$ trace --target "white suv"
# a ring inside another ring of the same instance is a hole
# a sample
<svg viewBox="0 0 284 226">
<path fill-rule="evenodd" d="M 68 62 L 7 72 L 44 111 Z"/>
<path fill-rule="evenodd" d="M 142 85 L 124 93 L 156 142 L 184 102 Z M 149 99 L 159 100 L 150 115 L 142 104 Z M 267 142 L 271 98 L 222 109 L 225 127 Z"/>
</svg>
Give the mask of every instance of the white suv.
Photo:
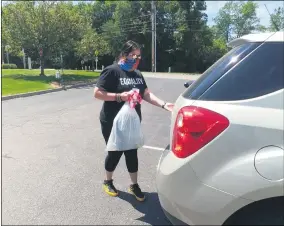
<svg viewBox="0 0 284 226">
<path fill-rule="evenodd" d="M 252 34 L 233 40 L 229 44 L 231 50 L 213 65 L 197 80 L 191 84 L 177 100 L 172 116 L 171 135 L 170 145 L 163 153 L 160 159 L 157 171 L 157 189 L 162 208 L 167 216 L 173 224 L 206 225 L 257 224 L 275 224 L 284 225 L 284 160 L 283 139 L 284 115 L 283 108 L 284 100 L 283 96 L 284 32 Z"/>
</svg>

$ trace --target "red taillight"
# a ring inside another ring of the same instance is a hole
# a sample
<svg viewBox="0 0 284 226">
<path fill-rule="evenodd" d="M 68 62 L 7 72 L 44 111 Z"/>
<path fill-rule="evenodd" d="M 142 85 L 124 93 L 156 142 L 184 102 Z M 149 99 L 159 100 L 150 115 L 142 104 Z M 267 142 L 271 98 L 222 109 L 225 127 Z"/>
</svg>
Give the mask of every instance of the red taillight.
<svg viewBox="0 0 284 226">
<path fill-rule="evenodd" d="M 204 108 L 193 106 L 187 106 L 180 110 L 177 116 L 176 121 L 173 132 L 172 150 L 175 155 L 180 158 L 185 158 L 191 155 L 196 152 L 216 137 L 222 132 L 229 126 L 229 120 L 224 116 L 220 114 Z"/>
</svg>

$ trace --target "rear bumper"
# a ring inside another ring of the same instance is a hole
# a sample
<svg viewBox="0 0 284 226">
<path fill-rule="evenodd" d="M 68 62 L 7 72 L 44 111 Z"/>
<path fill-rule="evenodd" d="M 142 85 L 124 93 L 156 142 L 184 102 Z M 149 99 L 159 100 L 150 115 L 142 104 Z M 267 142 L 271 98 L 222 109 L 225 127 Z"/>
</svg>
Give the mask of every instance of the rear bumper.
<svg viewBox="0 0 284 226">
<path fill-rule="evenodd" d="M 164 209 L 163 210 L 163 211 L 168 220 L 174 225 L 189 225 L 180 220 L 175 217 L 169 213 Z"/>
<path fill-rule="evenodd" d="M 167 148 L 163 153 L 160 159 L 157 171 L 157 189 L 160 202 L 165 214 L 173 225 L 222 225 L 229 216 L 241 207 L 250 203 L 250 202 L 236 197 L 208 186 L 204 184 L 197 178 L 195 173 L 189 163 L 190 159 L 180 159 L 175 157 Z"/>
</svg>

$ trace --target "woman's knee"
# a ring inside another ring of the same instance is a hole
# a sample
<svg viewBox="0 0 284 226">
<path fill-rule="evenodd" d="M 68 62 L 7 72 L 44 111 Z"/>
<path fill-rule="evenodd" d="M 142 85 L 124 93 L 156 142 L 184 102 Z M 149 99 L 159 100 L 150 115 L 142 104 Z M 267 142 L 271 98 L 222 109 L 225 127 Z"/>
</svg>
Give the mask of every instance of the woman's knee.
<svg viewBox="0 0 284 226">
<path fill-rule="evenodd" d="M 123 152 L 113 151 L 109 151 L 106 157 L 105 162 L 105 170 L 109 172 L 113 172 L 118 164 L 119 161 L 121 157 L 122 153 Z"/>
</svg>

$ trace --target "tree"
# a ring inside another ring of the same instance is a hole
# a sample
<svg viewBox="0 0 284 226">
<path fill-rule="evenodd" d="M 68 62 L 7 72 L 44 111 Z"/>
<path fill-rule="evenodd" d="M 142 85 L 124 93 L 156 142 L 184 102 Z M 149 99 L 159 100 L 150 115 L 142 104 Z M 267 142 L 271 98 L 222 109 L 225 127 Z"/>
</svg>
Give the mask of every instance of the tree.
<svg viewBox="0 0 284 226">
<path fill-rule="evenodd" d="M 217 28 L 220 35 L 220 37 L 224 37 L 227 42 L 233 38 L 239 37 L 244 35 L 250 33 L 255 30 L 263 29 L 264 28 L 259 26 L 259 19 L 256 15 L 256 11 L 258 4 L 251 1 L 243 2 L 236 2 L 230 1 L 225 4 L 219 11 L 217 15 L 214 19 Z"/>
<path fill-rule="evenodd" d="M 274 9 L 274 13 L 271 14 L 269 30 L 272 31 L 277 31 L 277 27 L 279 30 L 283 30 L 284 28 L 284 9 L 283 7 L 279 7 L 276 9 Z M 275 26 L 276 24 L 276 28 Z"/>
<path fill-rule="evenodd" d="M 17 56 L 18 56 L 21 51 L 21 47 L 20 43 L 16 40 L 12 39 L 10 34 L 9 31 L 8 26 L 7 28 L 6 24 L 2 23 L 2 30 L 1 39 L 2 55 L 3 63 L 4 61 L 4 53 L 7 51 L 9 51 L 9 55 L 10 54 Z"/>
<path fill-rule="evenodd" d="M 198 63 L 197 61 L 198 71 L 202 72 L 206 70 L 209 67 L 217 60 L 224 55 L 228 51 L 228 47 L 227 47 L 225 38 L 218 35 L 216 26 L 211 26 L 213 27 L 208 27 L 204 30 L 203 35 L 203 43 L 201 43 L 200 50 L 200 57 Z"/>
<path fill-rule="evenodd" d="M 250 1 L 246 1 L 248 2 L 239 2 L 241 3 L 236 2 L 234 5 L 233 10 L 234 14 L 233 15 L 233 23 L 234 27 L 233 31 L 236 35 L 237 38 L 249 33 L 257 29 L 260 20 L 259 19 L 256 15 L 256 9 L 258 8 L 258 4 L 254 2 Z"/>
<path fill-rule="evenodd" d="M 110 47 L 112 57 L 116 57 L 120 51 L 123 43 L 128 40 L 132 40 L 138 42 L 143 47 L 143 60 L 140 66 L 143 66 L 147 60 L 149 55 L 149 45 L 151 45 L 151 37 L 147 37 L 152 34 L 150 33 L 151 25 L 151 17 L 150 12 L 151 6 L 151 2 L 141 1 L 123 1 L 119 2 L 116 2 L 114 10 L 111 17 L 107 14 L 104 18 L 102 14 L 103 19 L 108 16 L 110 19 L 102 25 L 100 29 L 104 38 L 108 43 Z M 127 17 L 124 16 L 127 15 Z"/>
<path fill-rule="evenodd" d="M 110 53 L 113 58 L 117 57 L 118 54 L 121 48 L 121 44 L 125 42 L 126 41 L 126 37 L 122 34 L 119 26 L 118 23 L 111 20 L 102 25 L 102 33 L 101 35 L 104 41 L 106 41 L 108 46 L 109 46 Z"/>
<path fill-rule="evenodd" d="M 212 42 L 208 29 L 206 25 L 207 20 L 207 16 L 204 12 L 206 8 L 205 1 L 190 1 L 186 2 L 180 1 L 156 1 L 157 17 L 156 16 L 157 26 L 157 71 L 167 71 L 170 66 L 175 70 L 184 71 L 195 71 L 203 66 L 196 66 L 201 60 L 206 49 Z M 94 5 L 93 24 L 95 29 L 109 45 L 111 57 L 116 57 L 121 49 L 121 46 L 125 41 L 130 39 L 141 44 L 143 57 L 139 68 L 146 71 L 151 69 L 152 48 L 151 21 L 151 1 L 123 1 L 119 2 L 103 1 L 97 1 Z"/>
<path fill-rule="evenodd" d="M 91 60 L 92 64 L 92 70 L 94 70 L 94 62 L 95 58 L 98 54 L 99 53 L 101 55 L 105 55 L 109 53 L 109 49 L 106 41 L 99 35 L 90 27 L 86 32 L 81 40 L 77 43 L 76 47 L 76 51 L 77 55 L 84 59 L 84 61 Z"/>
<path fill-rule="evenodd" d="M 262 32 L 266 32 L 270 29 L 268 28 L 263 25 L 258 25 L 256 28 L 257 31 Z"/>
<path fill-rule="evenodd" d="M 231 38 L 232 29 L 233 23 L 233 8 L 234 2 L 230 1 L 231 2 L 227 2 L 219 11 L 217 15 L 214 19 L 214 21 L 216 24 L 216 33 L 218 33 L 218 38 L 224 38 L 227 43 Z"/>
<path fill-rule="evenodd" d="M 59 53 L 63 54 L 73 48 L 74 44 L 80 37 L 84 28 L 83 19 L 74 9 L 72 3 L 39 1 L 25 1 L 6 5 L 2 10 L 3 26 L 6 28 L 10 38 L 15 42 L 20 44 L 21 48 L 24 48 L 26 53 L 31 56 L 38 58 L 39 53 L 43 53 L 40 55 L 41 75 L 44 76 L 44 61 L 50 57 Z"/>
<path fill-rule="evenodd" d="M 207 15 L 202 11 L 206 11 L 206 5 L 205 1 L 178 1 L 177 10 L 175 14 L 176 28 L 174 34 L 176 46 L 176 56 L 180 69 L 191 72 L 195 72 L 199 69 L 196 68 L 201 56 L 200 53 L 200 49 L 204 41 L 204 32 L 206 32 Z M 179 63 L 182 62 L 182 64 Z"/>
<path fill-rule="evenodd" d="M 22 1 L 13 2 L 2 7 L 2 46 L 10 45 L 9 53 L 15 57 L 24 48 L 26 54 L 34 59 L 39 59 L 39 49 L 43 50 L 41 65 L 42 71 L 44 65 L 60 67 L 62 54 L 65 64 L 70 68 L 78 68 L 82 58 L 89 61 L 94 65 L 95 51 L 100 51 L 100 61 L 104 65 L 112 63 L 114 57 L 117 57 L 123 43 L 130 39 L 141 44 L 143 57 L 140 66 L 140 70 L 151 70 L 152 46 L 151 1 L 110 1 L 98 0 L 91 3 L 81 2 L 73 5 L 72 2 Z M 157 45 L 157 71 L 167 71 L 169 66 L 175 71 L 194 72 L 203 71 L 218 58 L 227 51 L 226 42 L 236 35 L 241 35 L 251 31 L 251 29 L 265 29 L 257 25 L 254 9 L 258 6 L 247 2 L 243 3 L 227 2 L 215 19 L 216 25 L 210 28 L 207 24 L 206 5 L 205 1 L 174 1 L 155 1 L 157 12 L 156 22 Z"/>
<path fill-rule="evenodd" d="M 92 7 L 92 26 L 96 31 L 99 34 L 103 32 L 102 26 L 109 21 L 113 20 L 114 14 L 117 4 L 117 2 L 115 1 L 108 1 L 98 0 L 100 1 L 95 1 Z"/>
</svg>

